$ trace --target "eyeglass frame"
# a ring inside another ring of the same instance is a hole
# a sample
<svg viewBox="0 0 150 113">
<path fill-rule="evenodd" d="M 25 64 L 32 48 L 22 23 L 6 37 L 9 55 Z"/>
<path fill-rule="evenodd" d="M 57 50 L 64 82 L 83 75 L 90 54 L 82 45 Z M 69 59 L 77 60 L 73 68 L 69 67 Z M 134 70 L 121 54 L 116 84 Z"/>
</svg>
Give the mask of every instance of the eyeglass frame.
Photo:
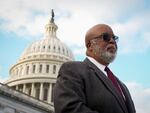
<svg viewBox="0 0 150 113">
<path fill-rule="evenodd" d="M 87 47 L 89 47 L 90 46 L 90 41 L 95 40 L 95 39 L 103 39 L 103 41 L 108 42 L 111 40 L 111 37 L 117 43 L 119 39 L 119 37 L 115 35 L 110 36 L 110 34 L 107 33 L 102 33 L 102 34 L 96 37 L 95 37 L 93 39 L 89 40 L 89 42 L 87 43 Z M 107 34 L 108 36 L 107 38 L 104 38 L 104 35 L 106 35 Z M 109 37 L 109 38 L 108 38 Z"/>
</svg>

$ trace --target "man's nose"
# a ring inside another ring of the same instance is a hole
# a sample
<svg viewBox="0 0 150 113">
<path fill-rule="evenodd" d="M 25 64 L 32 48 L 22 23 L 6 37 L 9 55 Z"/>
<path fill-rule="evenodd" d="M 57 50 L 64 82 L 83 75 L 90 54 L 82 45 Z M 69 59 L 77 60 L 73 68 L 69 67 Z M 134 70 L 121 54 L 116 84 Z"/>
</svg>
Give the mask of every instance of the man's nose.
<svg viewBox="0 0 150 113">
<path fill-rule="evenodd" d="M 112 43 L 114 43 L 115 45 L 116 42 L 113 37 L 111 37 L 109 42 Z"/>
</svg>

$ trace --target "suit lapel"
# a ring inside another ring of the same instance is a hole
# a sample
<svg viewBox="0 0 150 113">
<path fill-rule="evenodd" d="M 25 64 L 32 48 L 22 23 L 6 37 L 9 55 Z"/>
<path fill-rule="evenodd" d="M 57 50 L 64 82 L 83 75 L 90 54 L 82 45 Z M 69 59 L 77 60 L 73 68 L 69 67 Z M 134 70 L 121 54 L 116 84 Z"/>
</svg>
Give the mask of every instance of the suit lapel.
<svg viewBox="0 0 150 113">
<path fill-rule="evenodd" d="M 103 72 L 96 67 L 98 66 L 96 66 L 86 58 L 84 61 L 84 62 L 88 64 L 90 68 L 92 68 L 95 72 L 96 76 L 101 80 L 108 89 L 115 97 L 119 103 L 121 107 L 125 112 L 126 113 L 128 113 L 125 103 L 123 99 L 115 87 L 113 87 L 113 85 Z"/>
</svg>

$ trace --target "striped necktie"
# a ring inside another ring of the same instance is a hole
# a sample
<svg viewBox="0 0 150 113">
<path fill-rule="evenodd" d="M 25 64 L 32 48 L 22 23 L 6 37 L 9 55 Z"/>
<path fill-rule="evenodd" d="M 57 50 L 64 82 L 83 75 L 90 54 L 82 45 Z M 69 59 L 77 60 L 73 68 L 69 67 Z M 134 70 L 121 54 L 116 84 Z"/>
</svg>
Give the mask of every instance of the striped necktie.
<svg viewBox="0 0 150 113">
<path fill-rule="evenodd" d="M 118 83 L 116 78 L 109 68 L 106 66 L 104 70 L 106 71 L 108 77 L 116 88 L 122 97 L 125 99 L 124 95 L 123 94 L 122 90 L 119 84 Z"/>
</svg>

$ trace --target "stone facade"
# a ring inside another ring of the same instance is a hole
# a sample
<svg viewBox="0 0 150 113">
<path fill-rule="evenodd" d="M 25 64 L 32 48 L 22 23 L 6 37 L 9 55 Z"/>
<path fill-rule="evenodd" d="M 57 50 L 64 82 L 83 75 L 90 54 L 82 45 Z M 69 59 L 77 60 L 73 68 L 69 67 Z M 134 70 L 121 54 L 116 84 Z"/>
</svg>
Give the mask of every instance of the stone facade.
<svg viewBox="0 0 150 113">
<path fill-rule="evenodd" d="M 8 86 L 1 83 L 0 84 L 0 113 L 54 113 L 54 109 L 52 104 L 49 104 L 45 102 L 38 100 L 35 98 L 25 94 L 19 91 L 15 90 Z"/>
</svg>

